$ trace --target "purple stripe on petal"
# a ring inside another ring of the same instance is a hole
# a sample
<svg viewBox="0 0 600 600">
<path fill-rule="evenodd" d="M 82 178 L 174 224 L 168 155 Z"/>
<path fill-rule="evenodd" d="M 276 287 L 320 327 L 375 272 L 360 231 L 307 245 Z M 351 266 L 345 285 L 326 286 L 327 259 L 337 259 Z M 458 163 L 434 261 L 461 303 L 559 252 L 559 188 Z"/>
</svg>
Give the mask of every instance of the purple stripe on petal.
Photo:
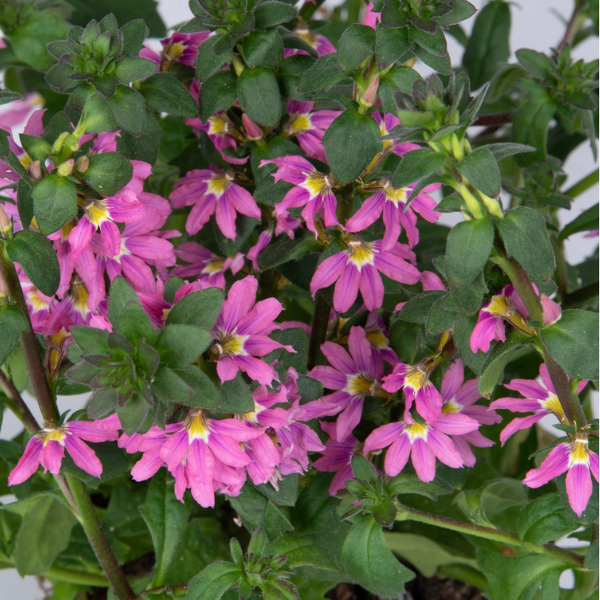
<svg viewBox="0 0 600 600">
<path fill-rule="evenodd" d="M 372 451 L 381 449 L 391 444 L 402 432 L 403 428 L 403 424 L 399 422 L 392 423 L 389 423 L 376 429 L 366 438 L 364 446 L 364 453 L 367 454 Z"/>
<path fill-rule="evenodd" d="M 411 456 L 412 463 L 419 478 L 425 482 L 431 482 L 435 477 L 435 456 L 423 439 L 418 438 L 412 445 Z"/>
<path fill-rule="evenodd" d="M 366 263 L 363 267 L 360 273 L 360 289 L 364 303 L 368 310 L 374 310 L 382 306 L 384 293 L 384 287 L 380 276 L 376 268 L 372 265 Z"/>
<path fill-rule="evenodd" d="M 530 470 L 523 481 L 524 484 L 532 488 L 538 488 L 547 483 L 551 480 L 565 472 L 569 467 L 569 460 L 570 452 L 568 444 L 564 443 L 560 443 L 554 448 L 550 452 L 541 464 L 539 468 Z"/>
<path fill-rule="evenodd" d="M 358 424 L 360 421 L 362 414 L 364 398 L 354 398 L 342 413 L 340 413 L 337 419 L 336 434 L 336 438 L 338 442 L 343 442 Z"/>
<path fill-rule="evenodd" d="M 399 474 L 405 467 L 411 453 L 411 445 L 407 435 L 402 435 L 391 444 L 386 453 L 384 464 L 385 471 L 389 476 L 393 477 Z"/>
<path fill-rule="evenodd" d="M 92 449 L 77 437 L 73 435 L 65 437 L 65 448 L 77 466 L 93 476 L 100 477 L 103 470 L 102 464 Z"/>
<path fill-rule="evenodd" d="M 35 473 L 40 463 L 41 455 L 43 448 L 43 444 L 37 437 L 32 437 L 27 444 L 24 453 L 13 470 L 11 472 L 8 478 L 8 486 L 17 485 L 25 481 Z"/>
<path fill-rule="evenodd" d="M 463 360 L 457 359 L 450 367 L 443 376 L 441 390 L 441 396 L 443 401 L 447 401 L 455 397 L 464 380 L 464 369 L 462 361 Z"/>
<path fill-rule="evenodd" d="M 504 445 L 508 438 L 520 430 L 529 428 L 540 420 L 546 415 L 543 411 L 530 416 L 513 419 L 502 431 L 500 434 L 500 440 L 502 445 Z"/>
<path fill-rule="evenodd" d="M 318 289 L 326 288 L 333 284 L 340 276 L 343 269 L 346 263 L 347 257 L 345 252 L 340 252 L 325 259 L 319 264 L 311 281 L 310 286 L 310 290 L 313 297 Z"/>
<path fill-rule="evenodd" d="M 283 304 L 274 298 L 268 298 L 258 302 L 250 312 L 239 320 L 237 331 L 238 335 L 259 334 L 268 334 L 275 329 L 274 321 L 279 315 L 283 309 Z"/>
<path fill-rule="evenodd" d="M 578 463 L 573 465 L 569 470 L 566 477 L 566 489 L 568 496 L 570 505 L 574 512 L 580 517 L 587 506 L 592 493 L 592 485 L 591 478 L 588 466 L 582 463 Z"/>
<path fill-rule="evenodd" d="M 355 301 L 357 297 L 361 278 L 361 274 L 356 267 L 356 266 L 350 263 L 345 265 L 341 270 L 341 274 L 335 286 L 333 300 L 335 310 L 341 313 L 347 312 Z"/>
</svg>

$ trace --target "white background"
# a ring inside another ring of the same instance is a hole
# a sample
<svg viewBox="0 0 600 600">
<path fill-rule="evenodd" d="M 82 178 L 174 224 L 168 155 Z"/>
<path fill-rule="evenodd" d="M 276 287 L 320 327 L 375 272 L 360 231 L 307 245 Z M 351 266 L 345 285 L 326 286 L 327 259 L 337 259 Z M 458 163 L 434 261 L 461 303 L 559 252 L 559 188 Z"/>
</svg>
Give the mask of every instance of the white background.
<svg viewBox="0 0 600 600">
<path fill-rule="evenodd" d="M 511 8 L 513 24 L 511 34 L 511 50 L 526 47 L 545 52 L 560 41 L 565 28 L 558 15 L 568 19 L 573 4 L 571 0 L 522 0 L 521 3 L 511 3 Z M 41 600 L 44 596 L 35 577 L 20 578 L 16 571 L 0 570 L 0 597 L 4 600 Z M 588 144 L 582 144 L 569 158 L 564 168 L 569 175 L 567 187 L 576 182 L 593 170 L 594 163 Z M 159 12 L 169 28 L 191 18 L 187 0 L 159 0 Z M 567 245 L 567 254 L 569 262 L 576 263 L 593 251 L 597 243 L 597 239 L 584 239 L 583 234 L 578 234 L 569 239 Z M 572 212 L 563 211 L 562 218 L 567 222 L 597 201 L 598 193 L 596 187 L 575 200 Z M 575 57 L 589 61 L 598 57 L 598 45 L 596 39 L 590 39 L 578 47 L 574 53 Z M 10 439 L 20 431 L 20 424 L 7 410 L 0 434 L 0 438 Z M 61 410 L 81 408 L 85 400 L 84 396 L 64 398 L 59 402 Z M 448 35 L 449 49 L 453 64 L 459 64 L 463 48 Z M 486 3 L 482 0 L 469 0 L 478 8 Z M 474 18 L 462 24 L 468 31 L 472 25 Z M 39 419 L 39 412 L 31 401 L 30 405 Z M 328 5 L 335 6 L 338 2 L 328 0 Z M 0 501 L 7 502 L 11 498 L 3 497 Z"/>
</svg>

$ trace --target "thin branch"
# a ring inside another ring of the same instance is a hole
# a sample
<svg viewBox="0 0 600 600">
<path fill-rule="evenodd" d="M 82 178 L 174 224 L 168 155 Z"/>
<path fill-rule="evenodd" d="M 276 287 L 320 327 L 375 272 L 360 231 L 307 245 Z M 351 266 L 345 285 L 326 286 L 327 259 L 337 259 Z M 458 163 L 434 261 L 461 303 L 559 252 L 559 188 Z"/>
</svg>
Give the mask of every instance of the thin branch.
<svg viewBox="0 0 600 600">
<path fill-rule="evenodd" d="M 6 394 L 14 403 L 16 408 L 20 414 L 17 415 L 29 432 L 34 433 L 40 430 L 40 426 L 19 392 L 14 385 L 11 379 L 0 369 L 0 385 L 4 390 Z"/>
</svg>

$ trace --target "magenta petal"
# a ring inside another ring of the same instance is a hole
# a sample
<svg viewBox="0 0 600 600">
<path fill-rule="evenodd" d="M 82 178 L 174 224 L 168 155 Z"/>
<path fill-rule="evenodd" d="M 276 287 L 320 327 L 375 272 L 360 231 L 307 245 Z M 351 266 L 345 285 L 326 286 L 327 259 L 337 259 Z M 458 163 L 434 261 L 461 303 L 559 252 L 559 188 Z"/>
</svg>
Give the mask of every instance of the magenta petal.
<svg viewBox="0 0 600 600">
<path fill-rule="evenodd" d="M 258 286 L 258 282 L 256 278 L 252 276 L 247 276 L 243 280 L 237 281 L 232 285 L 227 298 L 223 303 L 220 315 L 215 326 L 222 328 L 225 332 L 232 332 L 242 318 L 249 313 L 253 306 L 255 301 Z"/>
<path fill-rule="evenodd" d="M 222 383 L 234 379 L 239 369 L 239 366 L 232 357 L 226 356 L 221 356 L 217 362 L 217 373 Z"/>
<path fill-rule="evenodd" d="M 360 290 L 365 305 L 368 310 L 374 310 L 382 306 L 384 293 L 384 287 L 380 276 L 377 270 L 373 265 L 368 264 L 363 266 L 360 275 Z"/>
<path fill-rule="evenodd" d="M 136 481 L 143 481 L 148 479 L 157 473 L 164 463 L 158 451 L 149 451 L 144 453 L 142 457 L 134 466 L 131 471 L 132 478 Z"/>
<path fill-rule="evenodd" d="M 13 470 L 11 472 L 8 478 L 8 486 L 17 485 L 25 481 L 35 473 L 39 465 L 43 447 L 43 443 L 36 437 L 32 437 L 26 445 L 24 453 Z"/>
<path fill-rule="evenodd" d="M 326 288 L 333 284 L 340 276 L 346 262 L 347 257 L 345 252 L 340 252 L 323 260 L 318 266 L 314 274 L 310 284 L 310 290 L 312 295 L 315 296 L 317 289 Z"/>
<path fill-rule="evenodd" d="M 210 446 L 216 457 L 227 465 L 234 467 L 245 467 L 250 461 L 250 460 L 247 454 L 241 450 L 238 442 L 224 435 L 213 434 L 210 438 Z"/>
<path fill-rule="evenodd" d="M 336 438 L 338 442 L 344 441 L 357 425 L 360 421 L 362 414 L 364 398 L 354 398 L 342 413 L 340 413 L 337 419 L 336 430 Z"/>
<path fill-rule="evenodd" d="M 252 379 L 266 386 L 270 386 L 275 375 L 273 367 L 260 359 L 250 356 L 237 355 L 230 358 L 243 372 L 244 372 Z M 221 358 L 218 362 L 219 364 L 222 360 Z"/>
<path fill-rule="evenodd" d="M 529 398 L 545 400 L 549 397 L 548 391 L 535 381 L 523 379 L 514 379 L 503 387 L 518 392 L 526 398 Z"/>
<path fill-rule="evenodd" d="M 341 313 L 347 312 L 357 298 L 361 274 L 354 264 L 349 263 L 342 268 L 341 274 L 335 286 L 333 300 L 335 310 Z"/>
<path fill-rule="evenodd" d="M 500 440 L 503 446 L 507 440 L 518 431 L 522 429 L 528 429 L 533 425 L 542 419 L 545 413 L 541 411 L 535 414 L 525 417 L 513 419 L 502 431 L 500 434 Z"/>
<path fill-rule="evenodd" d="M 227 193 L 225 193 L 217 202 L 215 215 L 217 224 L 224 236 L 230 239 L 234 240 L 236 236 L 236 227 L 235 223 L 236 219 L 236 213 Z"/>
<path fill-rule="evenodd" d="M 350 331 L 348 342 L 348 346 L 353 359 L 359 372 L 373 376 L 375 367 L 370 343 L 367 339 L 365 330 L 361 327 L 353 326 Z"/>
<path fill-rule="evenodd" d="M 568 472 L 566 478 L 566 488 L 569 499 L 569 503 L 574 512 L 580 517 L 584 511 L 592 494 L 592 485 L 591 478 L 588 466 L 582 463 L 572 465 Z"/>
<path fill-rule="evenodd" d="M 321 346 L 321 350 L 330 364 L 342 374 L 353 374 L 357 372 L 357 368 L 348 352 L 340 345 L 332 342 L 326 342 Z"/>
<path fill-rule="evenodd" d="M 462 361 L 463 360 L 457 359 L 450 367 L 443 376 L 441 390 L 441 396 L 443 401 L 447 401 L 455 397 L 464 380 L 464 369 Z"/>
<path fill-rule="evenodd" d="M 438 459 L 443 463 L 452 468 L 460 468 L 463 464 L 462 459 L 460 455 L 456 450 L 450 438 L 443 433 L 433 430 L 429 430 L 428 434 L 427 443 L 429 447 Z"/>
<path fill-rule="evenodd" d="M 507 397 L 503 398 L 500 398 L 490 403 L 490 408 L 497 410 L 499 409 L 508 410 L 512 412 L 536 412 L 542 410 L 542 408 L 538 400 L 516 398 L 514 397 Z"/>
<path fill-rule="evenodd" d="M 308 374 L 309 377 L 316 379 L 322 383 L 325 388 L 332 390 L 341 390 L 347 385 L 347 377 L 332 367 L 328 366 L 315 366 Z"/>
<path fill-rule="evenodd" d="M 275 327 L 273 322 L 279 315 L 283 309 L 283 304 L 274 298 L 268 298 L 258 302 L 251 311 L 240 319 L 237 330 L 237 334 L 241 335 L 256 334 L 269 334 Z"/>
<path fill-rule="evenodd" d="M 550 452 L 541 464 L 539 468 L 530 470 L 523 481 L 524 484 L 532 488 L 537 488 L 547 483 L 551 480 L 565 472 L 569 467 L 569 460 L 570 452 L 568 444 L 564 443 L 560 443 L 554 448 Z"/>
<path fill-rule="evenodd" d="M 362 231 L 374 223 L 382 213 L 383 207 L 385 200 L 382 192 L 378 192 L 364 201 L 362 205 L 358 210 L 347 222 L 345 226 L 346 230 L 352 232 L 358 232 Z"/>
<path fill-rule="evenodd" d="M 409 458 L 411 451 L 411 445 L 407 435 L 402 435 L 393 442 L 387 451 L 384 464 L 385 471 L 389 476 L 393 477 L 399 474 L 405 466 Z"/>
<path fill-rule="evenodd" d="M 458 413 L 442 413 L 435 423 L 435 428 L 445 434 L 452 435 L 462 435 L 476 430 L 480 427 L 478 421 L 466 415 Z"/>
<path fill-rule="evenodd" d="M 498 340 L 505 341 L 505 327 L 501 318 L 494 317 L 488 313 L 480 313 L 479 319 L 471 335 L 470 342 L 470 347 L 472 352 L 477 353 L 480 349 L 485 353 L 489 351 L 490 345 L 492 340 Z"/>
<path fill-rule="evenodd" d="M 417 283 L 420 279 L 420 272 L 413 265 L 398 257 L 390 251 L 376 253 L 374 256 L 374 264 L 377 269 L 389 278 L 402 283 L 413 285 Z"/>
<path fill-rule="evenodd" d="M 209 221 L 211 215 L 215 212 L 216 204 L 214 197 L 210 196 L 211 197 L 202 196 L 194 205 L 189 214 L 186 223 L 186 230 L 191 236 L 202 229 L 205 224 Z"/>
<path fill-rule="evenodd" d="M 423 439 L 416 439 L 412 446 L 411 457 L 412 463 L 419 478 L 425 482 L 431 482 L 435 477 L 435 456 Z"/>
<path fill-rule="evenodd" d="M 93 476 L 100 477 L 103 470 L 102 464 L 93 450 L 77 437 L 74 435 L 65 437 L 65 446 L 67 451 L 77 466 Z"/>
<path fill-rule="evenodd" d="M 40 461 L 45 470 L 48 471 L 54 475 L 59 475 L 62 460 L 64 456 L 65 448 L 63 445 L 56 441 L 51 440 L 44 445 L 42 452 Z"/>
<path fill-rule="evenodd" d="M 381 449 L 391 444 L 402 432 L 403 428 L 403 424 L 398 422 L 392 422 L 377 428 L 366 438 L 364 446 L 364 454 Z"/>
</svg>

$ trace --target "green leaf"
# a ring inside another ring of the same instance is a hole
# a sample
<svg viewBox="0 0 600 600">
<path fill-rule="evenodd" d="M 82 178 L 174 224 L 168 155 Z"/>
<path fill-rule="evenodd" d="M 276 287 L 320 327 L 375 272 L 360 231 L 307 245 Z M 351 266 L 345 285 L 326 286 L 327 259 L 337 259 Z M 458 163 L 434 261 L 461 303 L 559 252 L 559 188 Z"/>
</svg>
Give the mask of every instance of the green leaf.
<svg viewBox="0 0 600 600">
<path fill-rule="evenodd" d="M 109 98 L 108 102 L 115 116 L 119 128 L 125 130 L 134 135 L 141 135 L 144 130 L 146 119 L 146 105 L 143 96 L 133 88 L 122 85 L 118 85 L 115 94 Z"/>
<path fill-rule="evenodd" d="M 221 110 L 228 110 L 237 98 L 237 78 L 233 71 L 220 71 L 208 78 L 201 86 L 199 97 L 200 115 L 203 122 L 207 121 L 212 115 Z"/>
<path fill-rule="evenodd" d="M 399 165 L 394 174 L 393 183 L 395 188 L 400 188 L 419 181 L 424 178 L 430 175 L 442 172 L 444 167 L 445 159 L 443 155 L 425 147 L 424 149 L 412 150 L 404 154 Z"/>
<path fill-rule="evenodd" d="M 346 77 L 346 74 L 340 70 L 338 66 L 336 53 L 328 53 L 318 59 L 305 73 L 301 79 L 298 88 L 299 93 L 312 92 L 320 90 L 327 90 Z"/>
<path fill-rule="evenodd" d="M 16 233 L 14 237 L 6 246 L 6 251 L 13 262 L 17 262 L 34 285 L 44 294 L 52 297 L 57 290 L 60 282 L 60 269 L 57 257 L 52 244 L 46 237 L 34 231 L 23 230 Z"/>
<path fill-rule="evenodd" d="M 218 600 L 231 588 L 239 583 L 243 573 L 242 569 L 234 563 L 218 561 L 210 565 L 189 581 L 185 600 Z"/>
<path fill-rule="evenodd" d="M 532 343 L 532 338 L 517 330 L 514 330 L 508 335 L 505 343 L 499 343 L 490 354 L 484 365 L 483 370 L 478 380 L 478 388 L 483 397 L 489 398 L 495 387 L 501 381 L 506 365 L 515 358 L 515 353 L 523 347 Z"/>
<path fill-rule="evenodd" d="M 408 34 L 409 40 L 429 53 L 438 57 L 446 57 L 447 53 L 447 49 L 446 40 L 443 31 L 439 28 L 434 28 L 433 31 L 424 31 L 416 27 L 410 27 L 408 30 Z"/>
<path fill-rule="evenodd" d="M 22 521 L 16 540 L 14 556 L 15 565 L 20 575 L 43 575 L 52 565 L 58 554 L 64 550 L 68 545 L 72 529 L 77 521 L 75 516 L 62 500 L 53 494 L 47 492 L 32 496 L 24 500 L 3 506 L 2 509 L 22 516 Z"/>
<path fill-rule="evenodd" d="M 425 577 L 434 577 L 441 566 L 457 564 L 477 568 L 476 561 L 447 551 L 435 541 L 424 536 L 408 533 L 384 532 L 384 539 L 392 552 L 412 565 Z"/>
<path fill-rule="evenodd" d="M 167 326 L 161 330 L 153 346 L 160 355 L 162 362 L 173 368 L 183 368 L 200 356 L 208 347 L 211 341 L 211 334 L 206 329 L 190 325 L 173 324 Z"/>
<path fill-rule="evenodd" d="M 220 379 L 216 371 L 216 364 L 213 362 L 204 362 L 199 365 L 200 370 L 204 372 L 219 392 L 220 396 L 220 405 L 213 410 L 218 412 L 231 413 L 246 413 L 254 410 L 255 404 L 249 388 L 238 371 L 234 379 L 221 383 Z"/>
<path fill-rule="evenodd" d="M 286 564 L 293 568 L 304 566 L 310 566 L 320 569 L 330 571 L 340 571 L 333 556 L 328 550 L 317 544 L 310 537 L 303 537 L 287 535 L 281 537 L 269 545 L 267 551 L 275 556 L 283 555 L 287 556 L 288 560 Z"/>
<path fill-rule="evenodd" d="M 534 147 L 526 145 L 508 142 L 506 143 L 498 143 L 488 144 L 484 147 L 489 150 L 497 161 L 499 161 L 507 157 L 523 153 L 536 151 Z"/>
<path fill-rule="evenodd" d="M 170 115 L 185 117 L 198 117 L 198 108 L 193 98 L 189 92 L 175 76 L 169 73 L 158 73 L 148 77 L 145 81 L 141 82 L 139 90 L 145 98 L 149 108 L 155 112 L 159 113 L 164 112 Z"/>
<path fill-rule="evenodd" d="M 212 328 L 220 312 L 223 301 L 223 292 L 218 288 L 210 288 L 194 292 L 185 296 L 172 308 L 167 317 L 166 321 L 166 325 L 193 325 L 208 329 Z"/>
<path fill-rule="evenodd" d="M 127 84 L 149 76 L 153 74 L 157 71 L 158 67 L 154 61 L 140 57 L 130 56 L 125 56 L 117 61 L 114 74 L 122 83 Z"/>
<path fill-rule="evenodd" d="M 297 13 L 296 9 L 288 4 L 283 2 L 273 1 L 266 1 L 258 4 L 253 11 L 254 15 L 255 29 L 259 30 L 263 30 L 269 27 L 273 27 L 289 21 L 295 17 Z"/>
<path fill-rule="evenodd" d="M 84 482 L 89 489 L 96 489 L 105 482 L 110 481 L 131 470 L 131 465 L 128 459 L 126 458 L 123 450 L 119 448 L 116 442 L 107 442 L 94 444 L 89 442 L 85 442 L 91 447 L 102 464 L 103 468 L 102 473 L 100 477 L 95 477 L 75 465 L 71 457 L 67 453 L 63 459 L 62 468 L 63 472 L 67 473 L 76 477 Z"/>
<path fill-rule="evenodd" d="M 180 502 L 175 496 L 172 484 L 167 483 L 166 469 L 161 469 L 151 480 L 145 502 L 140 508 L 140 512 L 149 529 L 155 550 L 156 562 L 155 561 L 153 586 L 158 586 L 163 583 L 169 566 L 179 553 L 179 544 L 191 512 L 191 505 Z"/>
<path fill-rule="evenodd" d="M 76 189 L 72 183 L 56 174 L 50 174 L 37 184 L 32 192 L 34 212 L 40 231 L 45 234 L 49 234 L 58 230 L 70 220 L 76 217 L 78 210 Z"/>
<path fill-rule="evenodd" d="M 152 376 L 152 382 L 150 386 L 151 393 L 155 399 L 162 403 L 166 403 L 170 402 L 186 404 L 189 399 L 193 397 L 194 392 L 190 386 L 174 371 L 163 364 L 160 364 Z"/>
<path fill-rule="evenodd" d="M 547 160 L 547 136 L 550 123 L 555 114 L 556 106 L 548 92 L 544 87 L 532 83 L 526 86 L 526 91 L 529 92 L 529 98 L 512 114 L 512 141 L 534 147 L 537 151 L 517 156 L 515 160 L 521 166 L 527 166 L 535 162 Z M 524 86 L 523 81 L 520 86 Z"/>
<path fill-rule="evenodd" d="M 211 409 L 219 405 L 221 398 L 219 390 L 206 374 L 192 364 L 185 369 L 175 369 L 175 373 L 191 388 L 194 393 L 191 397 L 178 401 L 186 406 Z"/>
<path fill-rule="evenodd" d="M 375 522 L 371 516 L 367 515 L 359 518 L 354 522 L 342 548 L 342 566 L 354 581 L 371 592 L 387 598 L 394 598 L 403 592 L 405 583 L 415 576 L 395 558 L 387 546 L 381 527 Z"/>
<path fill-rule="evenodd" d="M 130 161 L 121 154 L 117 152 L 103 152 L 89 155 L 89 165 L 86 171 L 81 175 L 88 185 L 101 194 L 105 196 L 111 196 L 115 194 L 129 183 L 133 175 L 133 167 Z"/>
<path fill-rule="evenodd" d="M 555 260 L 551 242 L 548 233 L 545 219 L 542 214 L 532 208 L 521 206 L 513 209 L 508 212 L 505 218 L 498 221 L 497 226 L 504 243 L 508 255 L 513 257 L 533 276 L 543 281 L 548 280 L 555 269 Z"/>
<path fill-rule="evenodd" d="M 379 140 L 380 134 L 378 126 L 372 117 L 360 113 L 353 109 L 345 111 L 335 119 L 325 133 L 323 141 L 329 165 L 334 176 L 343 184 L 355 181 L 369 164 L 373 158 L 382 148 L 382 144 Z"/>
<path fill-rule="evenodd" d="M 137 136 L 127 132 L 123 131 L 117 139 L 117 150 L 126 156 L 130 159 L 143 161 L 152 165 L 156 162 L 159 152 L 161 139 L 163 136 L 163 131 L 152 112 L 146 109 L 145 114 L 145 124 L 144 129 L 141 135 Z"/>
<path fill-rule="evenodd" d="M 492 600 L 529 600 L 534 597 L 542 582 L 549 574 L 562 572 L 566 567 L 561 561 L 555 558 L 539 554 L 533 554 L 517 557 L 507 556 L 481 548 L 477 551 L 477 563 L 488 580 L 489 584 L 486 590 L 486 595 Z"/>
<path fill-rule="evenodd" d="M 74 341 L 84 354 L 103 354 L 108 352 L 108 338 L 109 332 L 106 330 L 98 329 L 88 326 L 79 326 L 69 329 Z"/>
<path fill-rule="evenodd" d="M 16 306 L 12 305 L 5 305 L 0 307 L 0 365 L 1 367 L 19 343 L 20 334 L 30 328 L 26 318 Z"/>
<path fill-rule="evenodd" d="M 401 59 L 410 50 L 411 46 L 408 37 L 408 32 L 406 28 L 393 28 L 384 26 L 382 23 L 377 23 L 375 51 L 379 68 L 383 70 Z"/>
<path fill-rule="evenodd" d="M 276 78 L 272 71 L 263 67 L 255 67 L 244 70 L 238 79 L 237 86 L 237 93 L 241 108 L 254 120 L 258 123 L 268 127 L 276 126 L 281 116 L 281 98 Z"/>
<path fill-rule="evenodd" d="M 399 312 L 398 317 L 405 321 L 424 325 L 427 321 L 429 313 L 438 300 L 446 295 L 446 292 L 438 290 L 431 290 L 422 293 L 415 296 L 405 303 Z"/>
<path fill-rule="evenodd" d="M 417 45 L 414 49 L 415 55 L 427 65 L 441 74 L 446 75 L 450 74 L 451 70 L 451 62 L 448 54 L 442 56 L 428 51 L 423 46 Z"/>
<path fill-rule="evenodd" d="M 16 100 L 22 100 L 23 98 L 21 94 L 8 90 L 0 90 L 0 105 L 6 104 L 12 102 Z"/>
<path fill-rule="evenodd" d="M 380 77 L 379 92 L 383 108 L 387 112 L 395 112 L 397 108 L 394 98 L 395 93 L 399 91 L 409 94 L 411 94 L 413 88 L 414 82 L 421 79 L 420 74 L 415 70 L 407 66 L 402 65 L 394 67 L 386 74 Z"/>
<path fill-rule="evenodd" d="M 223 38 L 223 34 L 219 33 L 207 39 L 199 46 L 196 61 L 196 76 L 201 81 L 206 79 L 218 71 L 225 64 L 231 61 L 232 54 L 231 50 L 217 55 L 214 50 L 215 45 Z"/>
<path fill-rule="evenodd" d="M 123 39 L 122 53 L 125 55 L 129 54 L 136 55 L 142 50 L 144 41 L 149 34 L 149 30 L 144 20 L 142 19 L 134 19 L 123 25 L 120 29 Z M 147 19 L 148 14 L 145 10 L 145 18 Z"/>
<path fill-rule="evenodd" d="M 541 334 L 542 340 L 551 355 L 571 378 L 599 380 L 598 366 L 599 359 L 598 338 L 599 321 L 597 313 L 579 310 L 565 310 L 558 322 L 543 328 Z"/>
<path fill-rule="evenodd" d="M 509 41 L 511 18 L 509 4 L 501 0 L 494 0 L 483 7 L 476 17 L 472 32 L 466 47 L 463 59 L 463 64 L 469 76 L 472 89 L 477 89 L 492 79 L 502 64 L 507 61 L 510 54 Z"/>
<path fill-rule="evenodd" d="M 341 71 L 346 72 L 356 69 L 362 63 L 374 53 L 375 49 L 376 34 L 374 29 L 365 25 L 354 23 L 344 31 L 338 43 L 337 58 L 338 66 Z"/>
<path fill-rule="evenodd" d="M 85 131 L 88 133 L 99 133 L 113 130 L 117 128 L 117 123 L 115 115 L 107 99 L 101 93 L 95 93 L 86 100 L 80 121 L 85 125 Z"/>
<path fill-rule="evenodd" d="M 139 299 L 136 293 L 125 279 L 119 276 L 114 279 L 111 284 L 109 293 L 108 314 L 108 318 L 111 323 L 116 326 L 123 310 L 130 302 L 135 302 L 139 303 Z"/>
<path fill-rule="evenodd" d="M 500 172 L 496 160 L 488 148 L 483 147 L 475 150 L 458 163 L 457 167 L 460 173 L 469 180 L 472 185 L 488 196 L 495 197 L 499 196 L 501 183 L 500 176 Z"/>
<path fill-rule="evenodd" d="M 139 302 L 131 302 L 124 306 L 120 313 L 116 327 L 116 331 L 124 336 L 135 346 L 142 338 L 151 344 L 156 337 L 157 332 L 152 325 L 148 315 Z"/>
<path fill-rule="evenodd" d="M 250 67 L 258 66 L 275 68 L 284 60 L 284 48 L 282 39 L 277 30 L 278 29 L 272 28 L 263 33 L 256 31 L 252 32 L 245 40 L 243 46 L 243 55 L 246 62 Z"/>
<path fill-rule="evenodd" d="M 519 520 L 518 529 L 519 536 L 524 542 L 536 544 L 544 544 L 554 541 L 578 528 L 578 524 L 566 511 L 559 497 L 555 494 L 547 494 L 537 498 L 522 507 Z"/>
<path fill-rule="evenodd" d="M 413 494 L 424 496 L 433 500 L 437 500 L 438 496 L 450 494 L 454 491 L 453 487 L 438 476 L 434 481 L 427 483 L 421 481 L 417 475 L 413 473 L 403 472 L 392 478 L 388 484 L 388 488 L 390 493 L 398 495 Z"/>
<path fill-rule="evenodd" d="M 473 281 L 482 271 L 490 255 L 494 241 L 494 228 L 492 222 L 486 219 L 459 222 L 450 232 L 448 236 L 446 250 L 446 269 L 449 279 L 457 286 L 467 285 Z"/>
<path fill-rule="evenodd" d="M 51 154 L 52 150 L 51 144 L 41 138 L 21 133 L 19 136 L 23 148 L 33 160 L 38 160 L 42 162 Z"/>
<path fill-rule="evenodd" d="M 597 203 L 582 213 L 563 228 L 559 235 L 559 240 L 563 240 L 576 233 L 598 229 L 599 215 L 599 205 Z"/>
<path fill-rule="evenodd" d="M 456 319 L 457 313 L 444 308 L 444 296 L 435 302 L 428 316 L 425 329 L 425 333 L 430 336 L 439 334 L 452 328 Z"/>
</svg>

